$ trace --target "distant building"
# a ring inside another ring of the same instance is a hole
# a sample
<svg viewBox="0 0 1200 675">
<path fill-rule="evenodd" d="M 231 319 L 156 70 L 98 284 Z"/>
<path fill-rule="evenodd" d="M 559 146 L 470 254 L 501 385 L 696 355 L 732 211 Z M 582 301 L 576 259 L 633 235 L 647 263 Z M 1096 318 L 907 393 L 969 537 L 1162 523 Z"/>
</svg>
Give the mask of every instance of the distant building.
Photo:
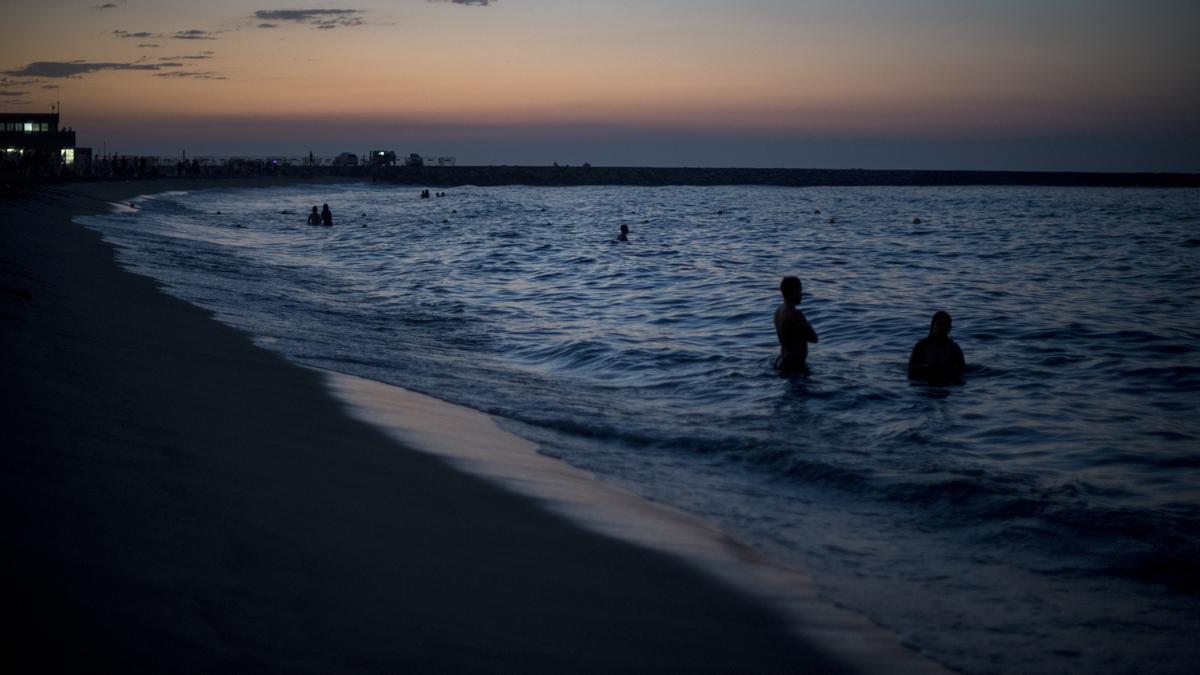
<svg viewBox="0 0 1200 675">
<path fill-rule="evenodd" d="M 369 152 L 369 158 L 368 163 L 373 166 L 392 166 L 396 163 L 397 159 L 395 151 L 374 150 Z"/>
<path fill-rule="evenodd" d="M 48 165 L 63 164 L 74 167 L 77 157 L 75 130 L 69 128 L 59 129 L 59 113 L 0 113 L 0 149 L 6 162 L 21 162 Z M 86 153 L 90 158 L 90 149 Z"/>
<path fill-rule="evenodd" d="M 358 165 L 358 159 L 355 154 L 347 152 L 342 152 L 333 159 L 332 166 L 339 167 L 353 167 Z"/>
</svg>

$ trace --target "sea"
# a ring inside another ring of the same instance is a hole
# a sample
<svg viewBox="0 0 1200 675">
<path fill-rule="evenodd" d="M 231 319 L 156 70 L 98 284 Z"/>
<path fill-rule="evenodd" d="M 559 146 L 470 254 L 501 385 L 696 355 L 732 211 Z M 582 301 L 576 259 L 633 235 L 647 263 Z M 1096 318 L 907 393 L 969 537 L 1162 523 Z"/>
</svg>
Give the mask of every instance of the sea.
<svg viewBox="0 0 1200 675">
<path fill-rule="evenodd" d="M 537 444 L 539 452 L 595 474 L 596 479 L 690 514 L 772 559 L 807 571 L 828 601 L 863 614 L 935 660 L 964 673 L 1191 673 L 1200 656 L 1200 189 L 1018 187 L 455 187 L 422 199 L 421 187 L 361 183 L 165 192 L 136 199 L 133 207 L 80 219 L 118 246 L 118 261 L 296 362 L 392 384 L 488 413 L 504 428 Z M 938 310 L 948 311 L 969 367 L 962 384 L 933 386 L 906 378 L 907 356 Z M 778 351 L 772 320 L 785 274 L 802 278 L 804 311 L 818 334 L 805 375 L 781 376 L 771 364 Z M 309 209 L 326 203 L 334 213 L 333 228 L 306 225 Z M 629 242 L 614 241 L 622 223 L 630 227 Z"/>
</svg>

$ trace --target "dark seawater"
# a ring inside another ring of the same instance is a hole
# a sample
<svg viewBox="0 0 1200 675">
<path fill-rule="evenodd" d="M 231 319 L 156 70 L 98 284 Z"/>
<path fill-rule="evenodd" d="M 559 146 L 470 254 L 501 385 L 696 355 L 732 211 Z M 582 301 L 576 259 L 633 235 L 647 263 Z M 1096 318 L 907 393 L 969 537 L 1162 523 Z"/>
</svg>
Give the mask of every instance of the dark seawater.
<svg viewBox="0 0 1200 675">
<path fill-rule="evenodd" d="M 388 382 L 488 412 L 553 455 L 645 496 L 689 511 L 777 558 L 808 568 L 827 597 L 872 617 L 936 659 L 969 673 L 1188 672 L 1200 659 L 1200 239 L 1200 190 L 1022 188 L 505 187 L 451 189 L 445 198 L 417 199 L 417 189 L 354 185 L 173 192 L 139 200 L 140 210 L 85 219 L 122 247 L 119 260 L 297 361 Z M 821 338 L 811 349 L 808 376 L 782 379 L 770 367 L 777 349 L 771 321 L 783 273 L 804 279 L 804 309 Z M 937 309 L 949 310 L 970 368 L 964 386 L 929 386 L 906 380 L 905 360 Z M 308 209 L 328 201 L 335 213 L 334 229 L 305 226 Z M 621 223 L 631 225 L 631 243 L 612 242 Z"/>
</svg>

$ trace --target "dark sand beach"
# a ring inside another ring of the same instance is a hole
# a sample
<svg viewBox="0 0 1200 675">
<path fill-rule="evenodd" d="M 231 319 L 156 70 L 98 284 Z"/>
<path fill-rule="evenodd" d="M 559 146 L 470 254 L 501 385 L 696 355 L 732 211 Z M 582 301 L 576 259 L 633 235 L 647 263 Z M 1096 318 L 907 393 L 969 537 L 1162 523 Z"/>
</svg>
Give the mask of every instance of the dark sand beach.
<svg viewBox="0 0 1200 675">
<path fill-rule="evenodd" d="M 4 381 L 3 415 L 6 610 L 5 657 L 8 672 L 665 672 L 843 672 L 850 669 L 792 630 L 778 614 L 672 557 L 587 532 L 519 497 L 415 451 L 347 415 L 312 371 L 292 365 L 194 306 L 161 293 L 153 281 L 118 269 L 110 246 L 70 218 L 138 194 L 199 184 L 98 183 L 4 195 L 0 255 L 0 315 Z"/>
</svg>

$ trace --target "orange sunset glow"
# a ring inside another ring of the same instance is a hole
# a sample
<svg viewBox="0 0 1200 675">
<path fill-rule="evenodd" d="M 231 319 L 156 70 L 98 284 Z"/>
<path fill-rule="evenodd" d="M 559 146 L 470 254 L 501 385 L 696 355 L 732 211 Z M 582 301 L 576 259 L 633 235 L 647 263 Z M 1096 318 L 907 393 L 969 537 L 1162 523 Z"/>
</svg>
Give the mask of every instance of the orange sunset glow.
<svg viewBox="0 0 1200 675">
<path fill-rule="evenodd" d="M 539 1 L 535 0 L 362 2 L 304 6 L 267 2 L 51 2 L 6 9 L 6 39 L 0 48 L 1 106 L 5 111 L 46 110 L 61 101 L 64 118 L 92 145 L 106 144 L 132 152 L 291 153 L 393 145 L 456 154 L 474 163 L 540 163 L 589 160 L 612 164 L 671 164 L 685 147 L 688 161 L 718 165 L 892 166 L 898 153 L 917 167 L 1196 170 L 1200 133 L 1200 59 L 1192 37 L 1200 12 L 1193 3 L 1161 1 L 1147 3 L 836 2 Z M 1028 150 L 1001 158 L 987 150 L 1024 144 Z M 948 143 L 962 143 L 963 151 L 944 157 Z"/>
</svg>

